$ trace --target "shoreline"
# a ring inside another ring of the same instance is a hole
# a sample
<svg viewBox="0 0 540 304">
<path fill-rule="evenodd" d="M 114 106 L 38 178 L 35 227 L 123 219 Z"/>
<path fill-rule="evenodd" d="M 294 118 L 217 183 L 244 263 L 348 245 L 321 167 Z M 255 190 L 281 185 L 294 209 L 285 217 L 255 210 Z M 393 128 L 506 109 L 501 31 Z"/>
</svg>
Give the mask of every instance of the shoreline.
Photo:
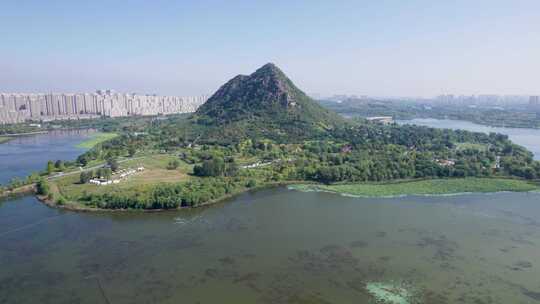
<svg viewBox="0 0 540 304">
<path fill-rule="evenodd" d="M 89 130 L 96 130 L 92 128 L 82 128 L 70 127 L 68 128 L 48 129 L 40 131 L 29 132 L 19 133 L 4 134 L 0 134 L 0 144 L 6 143 L 16 138 L 37 135 L 41 135 L 50 133 L 56 131 L 68 131 Z M 100 131 L 95 131 L 98 132 Z M 107 132 L 102 132 L 105 133 Z"/>
<path fill-rule="evenodd" d="M 509 125 L 503 124 L 491 124 L 483 123 L 478 121 L 463 119 L 451 118 L 447 118 L 425 117 L 422 116 L 418 117 L 403 119 L 395 119 L 402 122 L 408 122 L 417 119 L 427 119 L 442 120 L 463 121 L 482 126 L 490 128 L 496 128 L 517 129 L 523 129 L 540 130 L 540 127 L 530 126 Z"/>
<path fill-rule="evenodd" d="M 145 213 L 164 212 L 170 212 L 186 210 L 209 207 L 225 202 L 238 196 L 246 193 L 253 192 L 285 186 L 288 186 L 292 184 L 299 184 L 298 180 L 293 182 L 281 182 L 271 183 L 251 188 L 247 188 L 236 192 L 227 194 L 217 199 L 211 200 L 195 206 L 180 207 L 173 209 L 115 209 L 99 208 L 87 207 L 79 203 L 74 203 L 69 201 L 62 205 L 58 205 L 55 201 L 51 200 L 46 196 L 38 195 L 34 195 L 40 202 L 49 207 L 78 212 L 141 212 Z"/>
<path fill-rule="evenodd" d="M 43 130 L 45 131 L 40 131 L 28 132 L 20 133 L 4 134 L 0 134 L 0 137 L 11 137 L 28 136 L 33 135 L 44 134 L 49 133 L 49 130 Z"/>
<path fill-rule="evenodd" d="M 28 184 L 30 185 L 25 185 L 11 190 L 7 190 L 1 193 L 0 194 L 0 200 L 6 199 L 15 196 L 24 195 L 32 193 L 35 193 L 35 184 Z"/>
<path fill-rule="evenodd" d="M 246 193 L 253 192 L 285 186 L 287 190 L 291 190 L 303 192 L 324 192 L 349 197 L 361 198 L 382 199 L 410 197 L 447 197 L 476 194 L 522 193 L 527 193 L 540 194 L 540 190 L 539 181 L 530 181 L 507 178 L 474 178 L 477 180 L 489 180 L 497 182 L 519 182 L 525 185 L 530 185 L 528 189 L 515 188 L 515 190 L 505 189 L 490 191 L 449 191 L 446 193 L 405 193 L 389 195 L 365 195 L 342 191 L 338 191 L 326 188 L 324 187 L 333 186 L 372 186 L 387 187 L 395 185 L 428 182 L 444 182 L 453 181 L 463 182 L 468 178 L 460 178 L 456 179 L 422 179 L 391 181 L 384 183 L 371 183 L 339 184 L 327 185 L 302 181 L 273 182 L 251 188 L 246 188 L 200 204 L 196 206 L 190 206 L 180 207 L 173 209 L 114 209 L 87 207 L 80 203 L 68 201 L 64 205 L 59 205 L 54 201 L 45 196 L 34 195 L 37 199 L 48 207 L 61 209 L 78 212 L 142 212 L 146 213 L 176 211 L 208 207 L 222 203 Z M 32 192 L 36 188 L 32 186 Z"/>
<path fill-rule="evenodd" d="M 14 139 L 13 137 L 4 136 L 0 135 L 0 144 L 6 143 Z"/>
</svg>

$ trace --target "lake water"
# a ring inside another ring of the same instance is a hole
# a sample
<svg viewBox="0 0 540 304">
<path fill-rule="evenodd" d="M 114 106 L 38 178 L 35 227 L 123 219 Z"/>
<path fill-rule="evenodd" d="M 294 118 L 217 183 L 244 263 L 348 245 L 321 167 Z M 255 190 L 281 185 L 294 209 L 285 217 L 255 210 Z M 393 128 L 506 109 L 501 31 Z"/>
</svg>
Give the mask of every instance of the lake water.
<svg viewBox="0 0 540 304">
<path fill-rule="evenodd" d="M 6 184 L 14 177 L 24 178 L 33 172 L 45 170 L 46 166 L 48 160 L 73 160 L 86 150 L 83 148 L 77 148 L 76 145 L 89 137 L 93 130 L 72 130 L 68 131 L 62 130 L 42 134 L 27 136 L 21 136 L 0 145 L 0 184 Z"/>
<path fill-rule="evenodd" d="M 379 281 L 409 289 L 418 303 L 540 303 L 540 193 L 520 193 L 476 194 L 456 196 L 368 199 L 347 197 L 326 193 L 304 193 L 278 188 L 242 195 L 227 202 L 206 208 L 158 213 L 80 213 L 48 208 L 31 196 L 0 201 L 0 303 L 306 303 L 376 303 L 366 290 L 366 284 Z M 78 135 L 66 133 L 57 137 L 54 142 L 43 140 L 38 144 L 26 143 L 35 152 L 28 155 L 22 147 L 3 157 L 0 167 L 3 176 L 11 176 L 9 166 L 19 163 L 29 165 L 18 171 L 25 174 L 44 167 L 45 160 L 63 158 L 74 159 L 79 152 L 73 146 L 81 140 Z M 27 162 L 26 158 L 40 156 L 43 162 Z"/>
<path fill-rule="evenodd" d="M 540 129 L 512 128 L 492 127 L 481 125 L 466 121 L 454 120 L 428 119 L 414 119 L 412 120 L 402 120 L 397 122 L 401 124 L 413 124 L 437 128 L 456 129 L 461 129 L 475 132 L 494 133 L 498 133 L 508 135 L 511 140 L 515 143 L 525 147 L 535 154 L 535 159 L 540 160 Z"/>
<path fill-rule="evenodd" d="M 457 196 L 453 197 L 415 197 L 392 199 L 359 199 L 324 193 L 302 193 L 280 188 L 243 195 L 229 202 L 203 209 L 160 213 L 76 213 L 47 208 L 30 196 L 0 204 L 0 303 L 374 303 L 365 292 L 366 283 L 377 282 L 398 284 L 414 292 L 420 303 L 540 303 L 540 194 L 531 193 Z"/>
</svg>

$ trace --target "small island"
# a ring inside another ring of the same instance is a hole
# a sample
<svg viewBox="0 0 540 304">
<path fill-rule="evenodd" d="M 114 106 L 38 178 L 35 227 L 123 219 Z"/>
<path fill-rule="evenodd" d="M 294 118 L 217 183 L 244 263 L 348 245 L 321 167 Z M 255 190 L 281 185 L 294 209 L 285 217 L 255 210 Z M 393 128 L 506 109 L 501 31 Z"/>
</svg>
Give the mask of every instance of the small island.
<svg viewBox="0 0 540 304">
<path fill-rule="evenodd" d="M 122 125 L 85 143 L 86 147 L 93 147 L 72 162 L 50 162 L 42 175 L 33 178 L 39 198 L 49 205 L 77 210 L 164 210 L 204 206 L 250 190 L 281 185 L 293 185 L 293 189 L 308 191 L 323 191 L 370 197 L 410 195 L 435 195 L 468 192 L 533 191 L 539 189 L 537 180 L 540 176 L 540 163 L 533 160 L 532 154 L 522 147 L 514 144 L 505 135 L 446 130 L 357 119 L 347 119 L 321 106 L 306 95 L 275 65 L 267 64 L 250 75 L 238 75 L 224 85 L 192 115 L 143 120 L 131 125 Z"/>
</svg>

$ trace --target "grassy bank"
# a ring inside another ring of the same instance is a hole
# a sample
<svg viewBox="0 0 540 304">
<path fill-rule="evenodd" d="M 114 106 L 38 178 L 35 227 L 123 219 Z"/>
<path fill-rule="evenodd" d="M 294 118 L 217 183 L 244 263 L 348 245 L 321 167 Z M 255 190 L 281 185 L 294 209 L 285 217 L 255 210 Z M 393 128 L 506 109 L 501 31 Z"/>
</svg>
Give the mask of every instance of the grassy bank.
<svg viewBox="0 0 540 304">
<path fill-rule="evenodd" d="M 292 186 L 291 188 L 302 191 L 324 191 L 345 194 L 369 197 L 383 197 L 413 195 L 438 195 L 462 193 L 485 193 L 506 191 L 519 192 L 533 191 L 539 189 L 538 185 L 523 180 L 484 178 L 462 178 L 460 179 L 444 179 L 413 181 L 400 182 L 396 183 L 376 184 L 359 183 L 355 184 L 323 185 L 313 185 L 303 184 Z"/>
<path fill-rule="evenodd" d="M 4 143 L 12 139 L 13 138 L 9 137 L 0 136 L 0 144 Z"/>
<path fill-rule="evenodd" d="M 24 194 L 31 193 L 35 191 L 35 184 L 31 184 L 29 185 L 25 185 L 11 190 L 7 190 L 1 191 L 0 189 L 0 199 L 13 196 Z"/>
<path fill-rule="evenodd" d="M 98 144 L 116 137 L 119 135 L 115 133 L 110 133 L 98 132 L 93 134 L 92 134 L 90 138 L 84 141 L 77 145 L 78 148 L 85 148 L 89 149 L 93 147 Z"/>
</svg>

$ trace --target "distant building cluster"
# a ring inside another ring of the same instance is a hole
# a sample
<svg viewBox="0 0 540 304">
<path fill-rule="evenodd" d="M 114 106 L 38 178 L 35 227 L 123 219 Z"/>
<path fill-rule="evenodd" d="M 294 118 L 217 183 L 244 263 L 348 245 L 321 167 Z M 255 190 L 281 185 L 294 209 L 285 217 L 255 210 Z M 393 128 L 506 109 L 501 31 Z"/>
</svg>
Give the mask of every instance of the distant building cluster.
<svg viewBox="0 0 540 304">
<path fill-rule="evenodd" d="M 333 95 L 328 97 L 321 97 L 318 93 L 317 96 L 312 96 L 312 98 L 319 100 L 323 99 L 340 103 L 350 100 L 369 100 L 370 98 L 369 96 L 365 95 L 359 95 L 361 96 L 356 95 L 336 94 Z"/>
<path fill-rule="evenodd" d="M 93 118 L 102 116 L 111 117 L 162 115 L 193 112 L 209 98 L 205 95 L 184 97 L 129 94 L 116 93 L 110 90 L 104 91 L 99 90 L 95 93 L 67 94 L 59 94 L 55 93 L 45 94 L 0 93 L 0 124 L 17 123 L 28 121 L 44 121 Z"/>
<path fill-rule="evenodd" d="M 113 174 L 113 178 L 117 174 L 116 178 L 107 179 L 103 177 L 95 178 L 89 180 L 89 184 L 94 184 L 99 186 L 115 184 L 119 184 L 122 180 L 126 179 L 130 176 L 134 174 L 140 172 L 142 172 L 146 169 L 140 165 L 136 170 L 131 168 L 119 170 L 119 171 Z"/>
<path fill-rule="evenodd" d="M 492 106 L 496 105 L 499 106 L 503 106 L 521 104 L 527 104 L 527 96 L 521 95 L 459 95 L 447 94 L 438 96 L 434 101 L 438 101 L 436 102 L 449 105 L 468 105 L 466 106 L 476 105 L 483 106 L 481 105 Z"/>
<path fill-rule="evenodd" d="M 408 101 L 420 103 L 443 105 L 448 105 L 467 106 L 472 107 L 476 106 L 489 107 L 502 107 L 520 105 L 527 105 L 527 104 L 535 106 L 540 104 L 539 96 L 513 95 L 477 94 L 479 95 L 465 95 L 445 94 L 434 97 L 422 97 L 392 96 L 378 96 L 356 95 L 335 95 L 322 97 L 318 93 L 316 99 L 327 101 L 331 101 L 339 103 L 354 102 L 366 102 L 389 101 Z"/>
</svg>

